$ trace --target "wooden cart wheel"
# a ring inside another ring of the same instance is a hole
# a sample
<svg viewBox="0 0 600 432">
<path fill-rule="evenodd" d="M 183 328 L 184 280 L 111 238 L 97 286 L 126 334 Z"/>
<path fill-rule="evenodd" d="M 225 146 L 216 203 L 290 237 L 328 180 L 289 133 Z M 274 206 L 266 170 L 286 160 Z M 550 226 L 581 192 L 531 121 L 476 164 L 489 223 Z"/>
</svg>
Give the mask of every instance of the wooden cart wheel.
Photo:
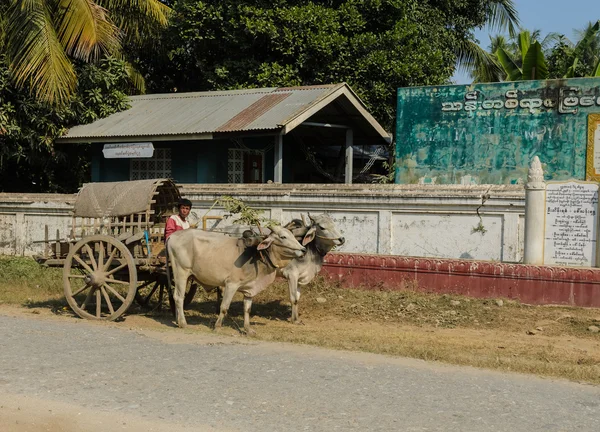
<svg viewBox="0 0 600 432">
<path fill-rule="evenodd" d="M 135 299 L 138 305 L 149 310 L 154 310 L 161 307 L 166 289 L 166 276 L 158 274 L 155 277 L 140 284 L 137 288 Z"/>
<path fill-rule="evenodd" d="M 83 318 L 99 320 L 115 320 L 125 312 L 134 300 L 137 289 L 137 271 L 134 260 L 129 250 L 123 243 L 112 237 L 104 235 L 95 235 L 83 239 L 74 245 L 66 258 L 63 273 L 63 283 L 65 296 L 70 306 L 75 313 Z"/>
<path fill-rule="evenodd" d="M 155 279 L 142 283 L 138 288 L 137 293 L 135 298 L 137 303 L 141 306 L 152 311 L 161 308 L 165 292 L 168 292 L 167 285 L 168 284 L 166 275 L 160 275 Z M 190 278 L 187 283 L 186 288 L 186 293 L 184 299 L 184 308 L 187 308 L 192 302 L 199 286 Z M 174 305 L 172 295 L 169 295 L 169 300 L 171 309 L 174 310 Z"/>
<path fill-rule="evenodd" d="M 186 287 L 186 293 L 184 299 L 184 308 L 187 308 L 192 302 L 196 294 L 198 288 L 198 284 L 194 281 L 192 279 L 188 279 Z"/>
</svg>

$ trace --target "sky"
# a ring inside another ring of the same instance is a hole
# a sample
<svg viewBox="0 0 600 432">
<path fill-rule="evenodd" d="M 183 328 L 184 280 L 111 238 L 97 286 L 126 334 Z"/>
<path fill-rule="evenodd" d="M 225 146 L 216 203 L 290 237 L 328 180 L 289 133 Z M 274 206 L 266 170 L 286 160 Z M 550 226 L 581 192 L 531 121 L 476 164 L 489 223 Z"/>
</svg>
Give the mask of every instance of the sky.
<svg viewBox="0 0 600 432">
<path fill-rule="evenodd" d="M 600 0 L 514 0 L 519 17 L 521 26 L 529 30 L 540 29 L 543 37 L 550 32 L 556 32 L 564 35 L 571 40 L 575 40 L 574 30 L 583 28 L 587 22 L 600 20 Z M 489 45 L 489 29 L 485 28 L 480 30 L 476 30 L 475 35 L 483 48 L 487 49 Z M 463 73 L 456 73 L 452 80 L 459 84 L 471 83 L 469 77 Z"/>
</svg>

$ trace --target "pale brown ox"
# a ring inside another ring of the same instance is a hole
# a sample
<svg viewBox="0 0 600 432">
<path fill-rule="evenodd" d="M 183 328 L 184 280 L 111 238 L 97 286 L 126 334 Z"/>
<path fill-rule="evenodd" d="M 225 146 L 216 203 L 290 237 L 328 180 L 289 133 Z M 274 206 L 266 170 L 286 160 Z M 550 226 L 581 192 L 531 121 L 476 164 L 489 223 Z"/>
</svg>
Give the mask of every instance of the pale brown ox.
<svg viewBox="0 0 600 432">
<path fill-rule="evenodd" d="M 334 246 L 340 246 L 344 244 L 345 240 L 338 231 L 331 217 L 325 214 L 311 216 L 309 213 L 309 221 L 295 219 L 290 222 L 286 226 L 302 244 L 307 247 L 307 253 L 302 257 L 293 259 L 290 264 L 277 270 L 277 274 L 287 279 L 292 310 L 290 322 L 295 323 L 299 322 L 298 303 L 300 296 L 300 285 L 305 285 L 312 281 L 322 268 L 325 255 L 332 250 Z"/>
<path fill-rule="evenodd" d="M 219 315 L 214 328 L 220 328 L 236 291 L 244 293 L 244 329 L 249 334 L 254 332 L 250 327 L 249 316 L 253 297 L 264 289 L 274 281 L 277 270 L 285 267 L 292 259 L 302 257 L 306 251 L 289 230 L 281 227 L 273 227 L 271 233 L 255 247 L 248 247 L 248 239 L 236 238 L 223 234 L 193 229 L 177 231 L 170 236 L 167 245 L 168 255 L 172 268 L 175 285 L 173 294 L 176 307 L 176 319 L 179 327 L 187 326 L 183 306 L 187 279 L 191 276 L 207 290 L 222 286 L 223 292 Z"/>
</svg>

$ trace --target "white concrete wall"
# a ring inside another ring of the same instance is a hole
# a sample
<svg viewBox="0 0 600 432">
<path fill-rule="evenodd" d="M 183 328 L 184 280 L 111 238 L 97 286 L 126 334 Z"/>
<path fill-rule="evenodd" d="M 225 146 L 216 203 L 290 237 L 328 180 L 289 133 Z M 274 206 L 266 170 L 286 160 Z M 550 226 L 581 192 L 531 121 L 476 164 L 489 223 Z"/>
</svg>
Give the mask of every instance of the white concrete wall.
<svg viewBox="0 0 600 432">
<path fill-rule="evenodd" d="M 333 217 L 348 242 L 338 250 L 345 252 L 404 255 L 409 256 L 474 259 L 519 262 L 523 254 L 523 241 L 524 191 L 522 186 L 456 185 L 293 185 L 283 184 L 247 185 L 210 184 L 206 185 L 182 185 L 182 193 L 194 202 L 193 210 L 199 218 L 205 215 L 225 215 L 224 209 L 216 207 L 206 213 L 216 199 L 225 194 L 242 199 L 248 205 L 265 210 L 263 216 L 285 223 L 307 211 L 314 213 L 327 212 Z M 50 238 L 55 238 L 57 228 L 65 238 L 72 222 L 68 214 L 73 202 L 73 195 L 43 195 L 24 197 L 13 194 L 0 194 L 0 254 L 31 254 L 43 252 L 43 243 L 32 243 L 44 239 L 44 225 L 49 224 Z M 233 225 L 230 217 L 220 222 L 208 221 L 208 227 L 229 232 L 241 232 L 242 227 Z M 473 230 L 479 225 L 478 208 L 484 230 Z"/>
<path fill-rule="evenodd" d="M 68 237 L 71 225 L 71 212 L 75 198 L 75 195 L 47 194 L 14 194 L 0 193 L 0 254 L 9 255 L 32 255 L 44 253 L 45 226 L 47 225 L 50 239 L 55 241 L 58 232 L 61 239 Z"/>
</svg>

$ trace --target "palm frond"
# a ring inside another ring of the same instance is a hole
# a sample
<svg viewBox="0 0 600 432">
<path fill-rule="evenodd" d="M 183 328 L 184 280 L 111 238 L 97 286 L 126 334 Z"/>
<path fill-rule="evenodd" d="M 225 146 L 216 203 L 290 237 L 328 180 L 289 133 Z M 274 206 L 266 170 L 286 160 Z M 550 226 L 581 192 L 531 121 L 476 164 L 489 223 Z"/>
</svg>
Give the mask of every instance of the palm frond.
<svg viewBox="0 0 600 432">
<path fill-rule="evenodd" d="M 502 74 L 502 70 L 495 57 L 490 53 L 486 51 L 473 41 L 466 41 L 459 46 L 459 48 L 456 53 L 457 56 L 458 70 L 470 72 L 476 82 L 496 82 L 501 80 Z"/>
<path fill-rule="evenodd" d="M 9 9 L 6 33 L 7 46 L 10 60 L 10 71 L 16 85 L 23 88 L 27 87 L 33 90 L 37 98 L 52 104 L 62 104 L 68 101 L 76 86 L 76 77 L 73 67 L 66 54 L 54 30 L 52 19 L 46 0 L 21 0 L 13 3 Z"/>
<path fill-rule="evenodd" d="M 94 0 L 99 4 L 107 9 L 110 17 L 114 22 L 123 32 L 126 40 L 138 43 L 158 35 L 159 31 L 167 25 L 169 17 L 172 11 L 169 7 L 157 0 Z"/>
<path fill-rule="evenodd" d="M 583 35 L 576 45 L 573 51 L 571 58 L 572 59 L 581 57 L 581 55 L 592 42 L 597 35 L 600 30 L 600 19 L 592 26 L 588 26 L 583 34 Z M 569 61 L 572 62 L 572 60 Z"/>
<path fill-rule="evenodd" d="M 490 34 L 490 42 L 489 51 L 493 53 L 494 52 L 499 48 L 503 48 L 505 50 L 510 49 L 510 43 L 504 35 L 498 34 L 499 35 L 491 36 Z"/>
<path fill-rule="evenodd" d="M 119 31 L 116 26 L 109 21 L 106 11 L 91 0 L 59 0 L 59 13 L 56 20 L 58 38 L 69 55 L 87 62 L 98 59 L 101 54 L 112 54 L 120 48 Z"/>
<path fill-rule="evenodd" d="M 516 30 L 519 26 L 519 20 L 517 11 L 513 0 L 493 0 L 490 5 L 488 16 L 488 23 L 491 29 L 501 31 L 508 29 L 509 35 L 513 36 L 516 34 Z"/>
<path fill-rule="evenodd" d="M 145 80 L 142 74 L 136 69 L 134 65 L 129 62 L 125 62 L 125 66 L 126 72 L 130 81 L 135 89 L 141 94 L 146 93 L 146 87 Z"/>
<path fill-rule="evenodd" d="M 563 35 L 560 34 L 556 32 L 549 32 L 540 42 L 538 38 L 538 40 L 540 43 L 544 51 L 548 50 L 552 46 L 559 42 L 563 36 Z"/>
</svg>

